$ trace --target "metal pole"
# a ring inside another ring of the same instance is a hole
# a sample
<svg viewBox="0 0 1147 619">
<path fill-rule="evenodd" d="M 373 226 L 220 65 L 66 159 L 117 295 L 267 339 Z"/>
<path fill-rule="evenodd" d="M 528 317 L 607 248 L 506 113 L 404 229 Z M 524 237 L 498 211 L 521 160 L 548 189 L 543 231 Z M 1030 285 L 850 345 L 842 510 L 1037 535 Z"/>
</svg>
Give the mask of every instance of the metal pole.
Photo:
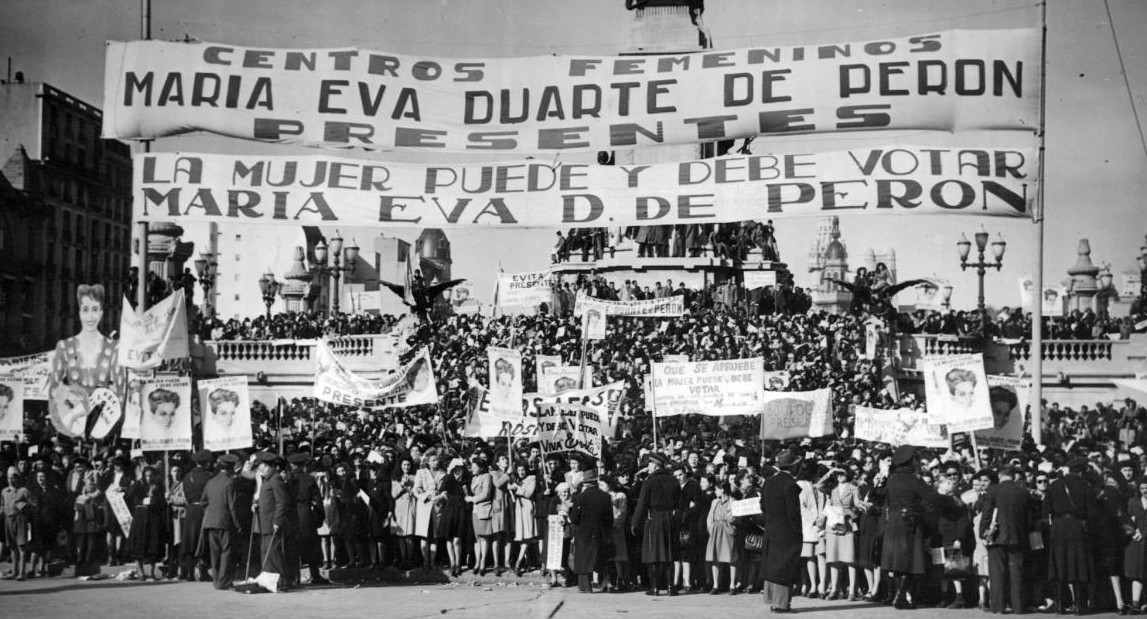
<svg viewBox="0 0 1147 619">
<path fill-rule="evenodd" d="M 334 254 L 334 266 L 333 270 L 334 286 L 332 293 L 332 316 L 337 316 L 340 308 L 340 295 L 339 282 L 341 273 L 340 258 L 338 254 Z"/>
<path fill-rule="evenodd" d="M 137 276 L 137 311 L 142 312 L 147 309 L 147 280 L 148 266 L 147 247 L 149 231 L 148 222 L 139 222 L 138 227 L 139 243 L 138 247 L 139 261 L 139 268 Z M 151 0 L 141 0 L 141 39 L 151 40 Z M 144 153 L 150 153 L 150 140 L 144 140 L 142 144 Z"/>
<path fill-rule="evenodd" d="M 986 342 L 988 335 L 988 325 L 984 289 L 984 277 L 986 273 L 983 250 L 979 250 L 979 260 L 977 272 L 978 276 L 978 310 L 980 314 L 981 332 Z"/>
<path fill-rule="evenodd" d="M 1038 155 L 1039 183 L 1037 193 L 1037 207 L 1034 214 L 1034 221 L 1036 228 L 1036 256 L 1034 268 L 1034 292 L 1036 296 L 1032 301 L 1032 322 L 1031 345 L 1033 389 L 1030 405 L 1031 413 L 1031 430 L 1033 439 L 1036 444 L 1042 444 L 1042 395 L 1043 369 L 1042 304 L 1044 241 L 1044 218 L 1046 177 L 1045 171 L 1046 123 L 1047 10 L 1047 0 L 1040 2 L 1041 16 L 1041 60 L 1039 140 Z"/>
</svg>

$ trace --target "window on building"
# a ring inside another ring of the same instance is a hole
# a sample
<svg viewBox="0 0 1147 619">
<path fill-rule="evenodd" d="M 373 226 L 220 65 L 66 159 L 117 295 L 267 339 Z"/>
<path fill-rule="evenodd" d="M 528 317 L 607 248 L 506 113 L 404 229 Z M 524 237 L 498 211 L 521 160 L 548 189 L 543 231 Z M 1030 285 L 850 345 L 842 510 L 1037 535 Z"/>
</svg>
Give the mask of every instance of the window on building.
<svg viewBox="0 0 1147 619">
<path fill-rule="evenodd" d="M 32 314 L 34 307 L 34 282 L 30 281 L 25 281 L 23 284 L 22 299 L 22 312 L 26 314 Z"/>
</svg>

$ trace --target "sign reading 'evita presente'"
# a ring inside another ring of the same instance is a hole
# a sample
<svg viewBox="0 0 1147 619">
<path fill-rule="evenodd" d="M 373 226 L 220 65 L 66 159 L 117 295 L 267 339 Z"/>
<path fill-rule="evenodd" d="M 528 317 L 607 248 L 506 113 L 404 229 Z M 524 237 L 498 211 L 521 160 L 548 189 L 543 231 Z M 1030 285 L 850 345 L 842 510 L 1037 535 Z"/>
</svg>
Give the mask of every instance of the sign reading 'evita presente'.
<svg viewBox="0 0 1147 619">
<path fill-rule="evenodd" d="M 1040 39 L 1036 29 L 1014 30 L 950 30 L 900 38 L 812 46 L 752 48 L 650 57 L 558 56 L 453 59 L 409 56 L 355 49 L 261 49 L 219 44 L 149 41 L 109 42 L 106 61 L 103 138 L 146 139 L 200 131 L 260 141 L 379 149 L 414 148 L 453 152 L 542 152 L 601 150 L 658 144 L 685 143 L 770 134 L 886 129 L 969 130 L 1034 130 L 1038 125 Z"/>
<path fill-rule="evenodd" d="M 710 223 L 781 217 L 844 214 L 962 214 L 1010 217 L 1027 217 L 1037 193 L 1035 149 L 962 148 L 958 149 L 897 146 L 832 152 L 732 157 L 669 164 L 602 166 L 594 164 L 551 164 L 527 161 L 481 165 L 417 165 L 317 156 L 278 156 L 154 153 L 137 155 L 134 167 L 135 217 L 136 221 L 204 221 L 293 225 L 385 225 L 399 227 L 584 227 Z"/>
</svg>

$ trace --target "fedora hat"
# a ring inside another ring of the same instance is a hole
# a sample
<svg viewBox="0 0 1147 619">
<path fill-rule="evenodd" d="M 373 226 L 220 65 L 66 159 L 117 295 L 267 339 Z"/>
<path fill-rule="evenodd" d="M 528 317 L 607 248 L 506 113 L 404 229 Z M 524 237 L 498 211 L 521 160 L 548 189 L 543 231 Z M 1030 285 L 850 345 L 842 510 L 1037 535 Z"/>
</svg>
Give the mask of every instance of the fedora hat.
<svg viewBox="0 0 1147 619">
<path fill-rule="evenodd" d="M 916 447 L 909 445 L 902 445 L 896 449 L 892 456 L 892 466 L 899 466 L 909 464 L 916 455 Z"/>
<path fill-rule="evenodd" d="M 777 468 L 784 469 L 792 469 L 802 462 L 803 458 L 793 451 L 788 449 L 786 449 L 777 456 L 776 463 Z"/>
</svg>

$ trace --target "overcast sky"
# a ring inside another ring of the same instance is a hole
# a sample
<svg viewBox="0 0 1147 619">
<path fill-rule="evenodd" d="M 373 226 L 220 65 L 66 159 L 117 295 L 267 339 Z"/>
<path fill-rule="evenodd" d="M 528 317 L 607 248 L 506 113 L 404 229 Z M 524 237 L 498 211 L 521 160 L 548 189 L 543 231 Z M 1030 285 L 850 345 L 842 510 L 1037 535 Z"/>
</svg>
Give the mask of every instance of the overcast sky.
<svg viewBox="0 0 1147 619">
<path fill-rule="evenodd" d="M 1054 283 L 1066 278 L 1079 238 L 1090 238 L 1094 263 L 1110 262 L 1117 273 L 1131 269 L 1147 229 L 1147 157 L 1131 105 L 1147 116 L 1147 3 L 1141 0 L 1075 0 L 1050 3 L 1048 44 L 1045 279 Z M 452 57 L 484 57 L 559 54 L 614 54 L 626 48 L 630 16 L 621 0 L 152 0 L 153 38 L 178 39 L 187 35 L 203 41 L 253 46 L 298 47 L 361 47 L 379 51 Z M 1038 27 L 1039 11 L 1035 0 L 709 0 L 705 16 L 718 48 L 826 43 L 909 35 L 951 28 Z M 5 0 L 0 25 L 0 57 L 33 81 L 45 81 L 98 106 L 102 100 L 104 41 L 139 39 L 140 0 Z M 1035 226 L 1025 221 L 957 217 L 841 219 L 853 267 L 865 248 L 896 248 L 901 277 L 939 277 L 955 284 L 955 306 L 975 306 L 976 275 L 958 269 L 955 248 L 960 232 L 974 233 L 983 224 L 1009 241 L 1003 272 L 988 274 L 988 305 L 1017 303 L 1017 280 L 1035 270 Z M 477 280 L 480 296 L 489 295 L 491 274 L 500 262 L 509 270 L 545 268 L 554 231 L 452 231 L 456 275 Z M 794 138 L 789 143 L 757 141 L 754 151 L 897 143 L 983 144 L 983 136 L 902 132 L 896 134 Z M 816 218 L 778 221 L 780 250 L 801 284 L 808 285 L 806 259 Z M 301 149 L 216 138 L 186 137 L 157 140 L 152 149 L 293 154 Z M 280 274 L 286 270 L 289 251 L 268 266 Z M 385 158 L 420 161 L 410 155 L 386 154 Z M 343 232 L 345 236 L 370 237 L 371 231 Z M 1121 74 L 1119 52 L 1131 74 Z M 1107 5 L 1114 18 L 1114 37 Z"/>
</svg>

